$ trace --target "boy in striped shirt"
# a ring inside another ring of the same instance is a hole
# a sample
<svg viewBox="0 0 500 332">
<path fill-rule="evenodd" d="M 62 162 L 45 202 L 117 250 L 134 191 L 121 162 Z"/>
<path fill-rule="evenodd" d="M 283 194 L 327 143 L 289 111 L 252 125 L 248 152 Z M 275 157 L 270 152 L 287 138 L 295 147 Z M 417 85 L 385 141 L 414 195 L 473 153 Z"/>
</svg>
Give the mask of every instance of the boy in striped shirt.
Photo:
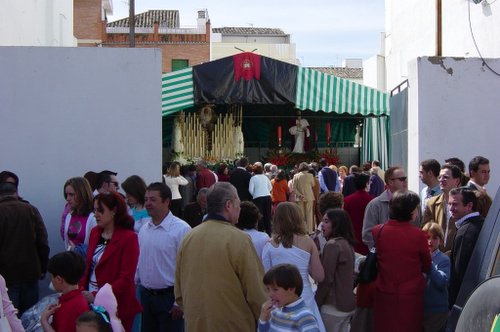
<svg viewBox="0 0 500 332">
<path fill-rule="evenodd" d="M 303 284 L 301 276 L 296 266 L 289 264 L 281 264 L 273 267 L 265 274 L 263 281 L 266 286 L 270 299 L 262 305 L 258 329 L 259 332 L 275 332 L 304 331 L 319 332 L 318 324 L 314 315 L 306 306 L 304 300 L 300 297 L 303 288 Z"/>
</svg>

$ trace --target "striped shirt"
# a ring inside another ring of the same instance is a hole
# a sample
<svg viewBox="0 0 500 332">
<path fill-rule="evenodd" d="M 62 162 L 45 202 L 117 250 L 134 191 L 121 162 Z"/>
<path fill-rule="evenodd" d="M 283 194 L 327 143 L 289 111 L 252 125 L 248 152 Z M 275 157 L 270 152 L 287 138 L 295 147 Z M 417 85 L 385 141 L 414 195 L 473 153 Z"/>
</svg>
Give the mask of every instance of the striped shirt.
<svg viewBox="0 0 500 332">
<path fill-rule="evenodd" d="M 287 305 L 280 309 L 281 308 L 274 309 L 271 313 L 271 319 L 265 322 L 259 320 L 258 332 L 278 332 L 301 331 L 319 332 L 320 331 L 315 317 L 311 311 L 307 308 L 303 299 L 299 298 L 298 300 Z"/>
</svg>

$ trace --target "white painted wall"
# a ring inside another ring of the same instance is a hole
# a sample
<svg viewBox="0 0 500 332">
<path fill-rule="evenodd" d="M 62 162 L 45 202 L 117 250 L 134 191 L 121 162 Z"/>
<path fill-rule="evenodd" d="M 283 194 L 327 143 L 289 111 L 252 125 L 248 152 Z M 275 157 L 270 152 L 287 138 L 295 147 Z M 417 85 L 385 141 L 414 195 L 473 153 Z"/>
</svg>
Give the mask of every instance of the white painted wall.
<svg viewBox="0 0 500 332">
<path fill-rule="evenodd" d="M 442 163 L 449 157 L 457 157 L 463 160 L 467 166 L 470 160 L 478 154 L 490 159 L 491 177 L 487 189 L 490 196 L 494 196 L 500 184 L 500 155 L 499 151 L 500 133 L 499 127 L 500 121 L 500 78 L 485 68 L 480 59 L 466 58 L 438 58 L 420 57 L 410 63 L 409 69 L 408 124 L 408 159 L 409 188 L 415 191 L 423 188 L 418 178 L 419 162 L 433 157 Z M 490 66 L 500 73 L 500 59 L 489 59 Z"/>
<path fill-rule="evenodd" d="M 13 170 L 20 178 L 19 194 L 39 208 L 48 229 L 52 255 L 63 249 L 59 233 L 60 217 L 64 206 L 63 191 L 64 182 L 70 177 L 81 176 L 87 171 L 116 170 L 120 181 L 133 174 L 141 175 L 147 183 L 161 180 L 162 129 L 161 112 L 161 51 L 156 49 L 22 47 L 0 47 L 0 134 L 0 170 Z"/>
<path fill-rule="evenodd" d="M 63 0 L 0 0 L 0 46 L 76 46 L 76 41 L 73 35 L 73 1 Z"/>
<path fill-rule="evenodd" d="M 214 42 L 212 39 L 211 48 L 211 61 L 241 53 L 236 47 L 247 52 L 257 49 L 254 53 L 273 58 L 275 59 L 293 64 L 299 64 L 296 55 L 296 46 L 294 43 L 288 44 L 250 43 L 222 42 Z"/>
<path fill-rule="evenodd" d="M 385 58 L 381 55 L 375 55 L 363 61 L 363 78 L 361 84 L 377 89 L 384 91 L 386 90 L 385 73 Z"/>
<path fill-rule="evenodd" d="M 385 0 L 386 16 L 386 47 L 387 89 L 391 90 L 408 77 L 408 62 L 420 56 L 436 56 L 436 1 L 404 0 Z M 480 4 L 475 4 L 470 0 L 460 0 L 456 1 L 442 1 L 442 55 L 450 57 L 479 57 L 473 43 L 468 20 L 470 3 L 470 17 L 473 30 L 479 49 L 484 57 L 491 58 L 500 58 L 500 2 L 500 1 L 485 0 Z"/>
</svg>

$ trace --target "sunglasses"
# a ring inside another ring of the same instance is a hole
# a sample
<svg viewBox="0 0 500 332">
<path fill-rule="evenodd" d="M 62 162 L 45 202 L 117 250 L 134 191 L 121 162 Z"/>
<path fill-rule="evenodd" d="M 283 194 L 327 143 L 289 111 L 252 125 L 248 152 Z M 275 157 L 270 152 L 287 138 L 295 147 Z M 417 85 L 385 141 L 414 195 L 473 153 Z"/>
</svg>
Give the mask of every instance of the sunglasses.
<svg viewBox="0 0 500 332">
<path fill-rule="evenodd" d="M 390 180 L 396 180 L 396 179 L 402 182 L 406 181 L 407 179 L 407 177 L 396 177 L 398 178 L 393 178 Z"/>
</svg>

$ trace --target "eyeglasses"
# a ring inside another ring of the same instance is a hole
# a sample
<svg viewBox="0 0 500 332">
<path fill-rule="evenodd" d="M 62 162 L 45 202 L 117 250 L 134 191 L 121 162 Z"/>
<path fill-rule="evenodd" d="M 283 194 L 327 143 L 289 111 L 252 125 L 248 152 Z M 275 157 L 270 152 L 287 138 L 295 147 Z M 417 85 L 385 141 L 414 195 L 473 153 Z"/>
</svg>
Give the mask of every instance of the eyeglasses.
<svg viewBox="0 0 500 332">
<path fill-rule="evenodd" d="M 396 177 L 398 178 L 393 178 L 390 180 L 398 180 L 402 182 L 406 181 L 407 179 L 407 177 Z"/>
</svg>

